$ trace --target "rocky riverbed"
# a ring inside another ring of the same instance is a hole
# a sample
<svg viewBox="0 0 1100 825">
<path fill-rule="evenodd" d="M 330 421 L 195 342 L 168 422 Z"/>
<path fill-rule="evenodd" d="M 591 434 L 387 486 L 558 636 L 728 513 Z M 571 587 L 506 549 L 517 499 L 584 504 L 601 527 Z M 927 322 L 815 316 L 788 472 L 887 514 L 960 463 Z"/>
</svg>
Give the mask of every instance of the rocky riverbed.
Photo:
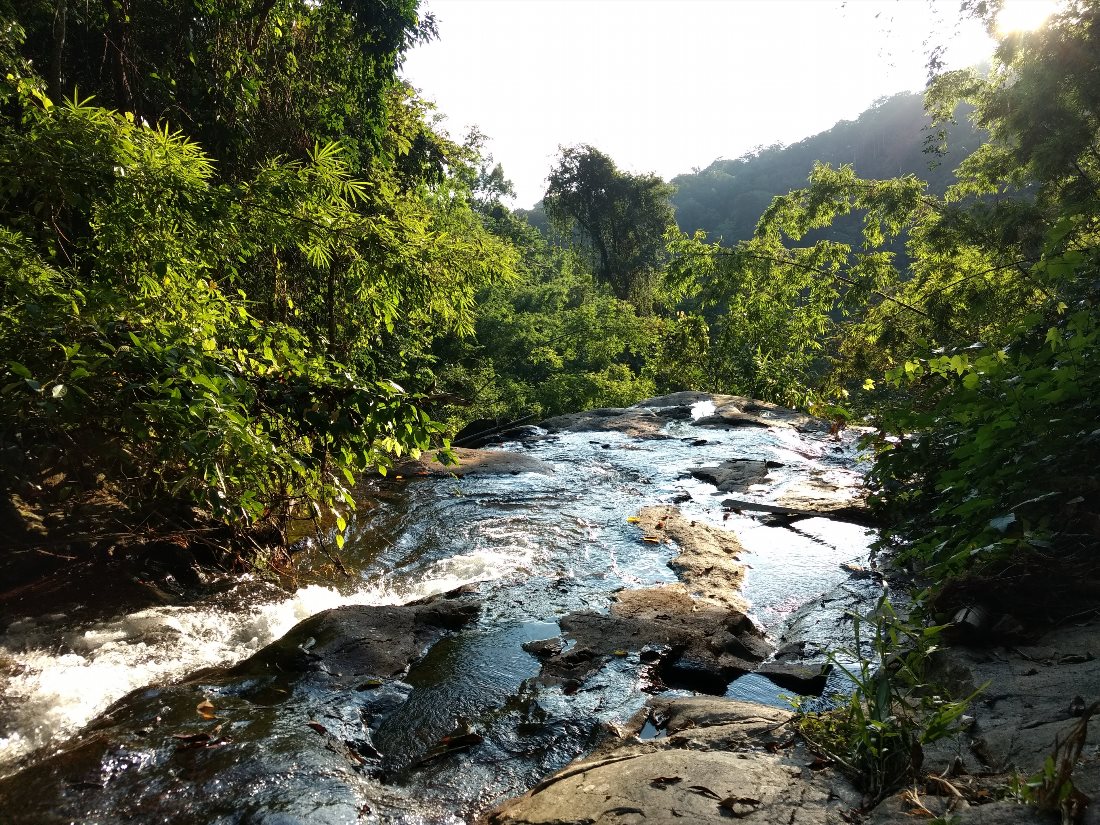
<svg viewBox="0 0 1100 825">
<path fill-rule="evenodd" d="M 625 409 L 590 411 L 507 434 L 501 447 L 462 451 L 458 470 L 426 461 L 409 464 L 376 488 L 349 531 L 346 581 L 311 584 L 288 598 L 256 586 L 193 604 L 175 604 L 72 627 L 60 614 L 11 624 L 0 639 L 9 777 L 0 780 L 5 823 L 184 821 L 229 823 L 698 822 L 732 818 L 763 822 L 895 821 L 918 810 L 911 799 L 890 799 L 872 813 L 849 783 L 795 737 L 781 693 L 817 695 L 846 687 L 825 665 L 824 649 L 850 641 L 849 612 L 867 610 L 886 584 L 870 567 L 853 436 L 836 436 L 814 418 L 746 399 L 682 392 Z M 947 789 L 977 783 L 970 801 L 992 801 L 1009 768 L 1030 771 L 1050 748 L 1049 738 L 1075 723 L 1073 699 L 1095 700 L 1094 629 L 1087 626 L 1040 640 L 1012 637 L 1009 646 L 957 650 L 942 663 L 944 676 L 963 691 L 992 680 L 965 736 L 928 755 L 927 769 L 946 767 L 942 798 L 922 804 L 964 807 Z M 89 719 L 97 706 L 80 689 L 102 663 L 123 679 L 77 736 L 80 715 L 35 733 L 34 709 L 72 694 Z M 1093 734 L 1082 752 L 1083 791 L 1090 794 L 1098 755 Z M 1005 803 L 990 803 L 959 814 L 981 823 Z M 61 666 L 74 681 L 69 694 L 47 678 Z M 194 627 L 221 646 L 189 644 Z M 286 617 L 313 614 L 289 631 Z"/>
</svg>

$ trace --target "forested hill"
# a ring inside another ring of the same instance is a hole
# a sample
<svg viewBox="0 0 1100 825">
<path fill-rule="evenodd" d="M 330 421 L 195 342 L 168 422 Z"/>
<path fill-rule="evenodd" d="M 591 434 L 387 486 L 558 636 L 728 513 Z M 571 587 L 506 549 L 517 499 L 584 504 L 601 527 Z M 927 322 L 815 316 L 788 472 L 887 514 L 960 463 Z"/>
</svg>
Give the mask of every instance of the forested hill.
<svg viewBox="0 0 1100 825">
<path fill-rule="evenodd" d="M 704 229 L 714 241 L 721 238 L 726 245 L 750 237 L 759 218 L 775 196 L 806 185 L 807 176 L 816 160 L 836 165 L 851 163 L 862 178 L 883 179 L 913 174 L 928 182 L 935 194 L 942 194 L 953 178 L 953 171 L 961 160 L 979 146 L 982 138 L 965 116 L 949 129 L 946 156 L 926 152 L 927 139 L 937 137 L 928 129 L 929 119 L 925 113 L 922 93 L 900 93 L 877 102 L 853 121 L 842 121 L 826 131 L 789 146 L 774 146 L 733 159 L 719 159 L 703 170 L 674 177 L 676 221 L 684 233 Z M 834 226 L 834 234 L 843 227 Z"/>
</svg>

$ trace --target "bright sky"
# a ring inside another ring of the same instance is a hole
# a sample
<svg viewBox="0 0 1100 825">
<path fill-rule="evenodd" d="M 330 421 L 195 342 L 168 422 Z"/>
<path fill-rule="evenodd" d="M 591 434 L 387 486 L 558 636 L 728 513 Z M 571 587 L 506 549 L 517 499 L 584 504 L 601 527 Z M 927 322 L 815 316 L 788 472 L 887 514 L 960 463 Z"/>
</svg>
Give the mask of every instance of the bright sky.
<svg viewBox="0 0 1100 825">
<path fill-rule="evenodd" d="M 879 97 L 924 87 L 928 48 L 946 42 L 949 66 L 965 66 L 989 57 L 993 45 L 975 22 L 958 19 L 959 0 L 522 0 L 427 0 L 426 6 L 438 19 L 440 38 L 409 53 L 403 75 L 446 115 L 445 127 L 456 139 L 475 123 L 490 139 L 488 148 L 517 188 L 516 206 L 529 207 L 541 198 L 559 146 L 588 143 L 609 154 L 626 172 L 659 174 L 665 179 L 706 166 L 719 157 L 735 158 L 759 145 L 788 144 L 830 128 L 836 121 L 854 118 Z M 1013 0 L 1024 5 L 1043 5 L 1042 0 Z"/>
</svg>

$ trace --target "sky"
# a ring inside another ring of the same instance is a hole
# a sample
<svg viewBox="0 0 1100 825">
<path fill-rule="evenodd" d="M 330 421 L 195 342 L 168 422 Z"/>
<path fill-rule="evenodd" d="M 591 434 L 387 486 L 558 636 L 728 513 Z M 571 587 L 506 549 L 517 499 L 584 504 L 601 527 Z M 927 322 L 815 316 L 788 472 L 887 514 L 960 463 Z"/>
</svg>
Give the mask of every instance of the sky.
<svg viewBox="0 0 1100 825">
<path fill-rule="evenodd" d="M 947 43 L 949 66 L 968 66 L 990 56 L 993 44 L 975 21 L 959 19 L 957 0 L 429 0 L 424 7 L 437 18 L 440 38 L 410 51 L 402 73 L 445 117 L 443 128 L 458 139 L 474 124 L 489 138 L 487 147 L 516 188 L 515 206 L 530 207 L 541 198 L 560 146 L 588 143 L 611 156 L 621 169 L 633 173 L 656 173 L 666 180 L 721 158 L 736 158 L 760 146 L 793 143 L 857 116 L 880 97 L 924 87 L 929 48 Z M 1020 5 L 1042 5 L 1041 0 L 1013 0 Z"/>
</svg>

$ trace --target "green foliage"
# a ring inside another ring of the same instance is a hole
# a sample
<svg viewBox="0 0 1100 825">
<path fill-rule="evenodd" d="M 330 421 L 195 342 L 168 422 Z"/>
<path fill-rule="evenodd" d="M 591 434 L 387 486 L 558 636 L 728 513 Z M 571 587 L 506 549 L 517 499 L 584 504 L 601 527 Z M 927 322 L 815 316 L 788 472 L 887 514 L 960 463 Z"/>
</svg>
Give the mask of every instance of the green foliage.
<svg viewBox="0 0 1100 825">
<path fill-rule="evenodd" d="M 481 294 L 475 336 L 467 341 L 444 341 L 437 360 L 450 365 L 441 375 L 447 392 L 475 403 L 464 411 L 463 418 L 536 419 L 594 407 L 628 405 L 654 394 L 656 388 L 646 368 L 655 351 L 657 330 L 662 327 L 656 319 L 639 318 L 633 305 L 610 294 L 607 287 L 598 283 L 571 254 L 552 251 L 537 236 L 528 238 L 526 277 L 517 282 L 497 285 Z"/>
<path fill-rule="evenodd" d="M 886 541 L 902 541 L 901 556 L 918 558 L 942 575 L 957 574 L 1024 553 L 1048 552 L 1057 533 L 1064 547 L 1086 541 L 1089 507 L 1081 497 L 1082 485 L 1100 458 L 1092 425 L 1100 414 L 1096 400 L 1100 388 L 1098 320 L 1094 307 L 1084 306 L 1060 316 L 1049 328 L 1040 316 L 1012 348 L 976 348 L 967 352 L 913 359 L 888 373 L 888 381 L 930 400 L 930 407 L 894 411 L 890 422 L 910 435 L 883 442 L 872 476 L 881 508 L 894 515 L 899 527 L 887 534 Z"/>
<path fill-rule="evenodd" d="M 669 201 L 674 189 L 654 175 L 633 175 L 619 171 L 610 157 L 589 146 L 582 145 L 562 149 L 561 157 L 550 175 L 544 206 L 552 221 L 567 233 L 573 233 L 592 257 L 593 269 L 598 279 L 609 285 L 617 298 L 630 301 L 645 315 L 651 311 L 659 272 L 665 255 L 663 236 L 674 224 L 672 208 Z"/>
<path fill-rule="evenodd" d="M 937 649 L 936 641 L 944 627 L 925 627 L 899 618 L 885 592 L 869 615 L 851 614 L 854 639 L 853 648 L 829 652 L 829 660 L 851 680 L 855 690 L 841 708 L 821 713 L 802 713 L 799 718 L 799 730 L 810 743 L 838 762 L 876 803 L 916 774 L 923 762 L 923 747 L 958 731 L 960 718 L 974 696 L 961 701 L 948 701 L 928 679 L 930 659 Z"/>
<path fill-rule="evenodd" d="M 1033 805 L 1041 810 L 1060 813 L 1063 825 L 1073 825 L 1081 820 L 1090 799 L 1075 787 L 1073 776 L 1087 742 L 1088 725 L 1091 718 L 1100 708 L 1100 702 L 1095 702 L 1083 710 L 1081 716 L 1065 737 L 1056 739 L 1053 753 L 1047 756 L 1041 769 L 1030 777 L 1016 776 L 1010 785 L 1010 792 L 1022 802 Z"/>
<path fill-rule="evenodd" d="M 935 301 L 924 305 L 947 320 L 940 334 L 924 325 L 909 340 L 909 353 L 891 363 L 880 413 L 879 454 L 872 476 L 879 504 L 896 524 L 884 539 L 941 575 L 998 571 L 1009 559 L 1056 558 L 1088 551 L 1093 546 L 1095 509 L 1089 499 L 1098 456 L 1094 428 L 1098 384 L 1097 217 L 1100 213 L 1095 146 L 1100 124 L 1086 109 L 1100 91 L 1094 71 L 1100 12 L 1092 2 L 1072 4 L 1037 32 L 1005 38 L 997 54 L 1003 65 L 986 79 L 963 73 L 948 74 L 933 86 L 929 102 L 941 117 L 963 96 L 973 104 L 975 121 L 990 132 L 992 139 L 960 167 L 960 181 L 935 219 L 921 226 L 917 237 L 925 249 L 907 294 L 939 282 L 940 303 L 953 303 L 949 316 Z M 1059 111 L 1067 117 L 1067 131 L 1040 125 Z M 1031 197 L 1004 201 L 998 193 L 1019 191 L 1024 186 Z"/>
<path fill-rule="evenodd" d="M 1097 317 L 1100 175 L 1097 64 L 1100 10 L 1095 2 L 1070 3 L 1039 31 L 1002 38 L 996 63 L 986 78 L 970 72 L 944 74 L 932 83 L 927 104 L 937 126 L 964 110 L 989 139 L 959 165 L 956 183 L 938 192 L 912 176 L 881 180 L 860 178 L 850 166 L 815 165 L 806 186 L 772 200 L 751 236 L 730 247 L 708 244 L 701 235 L 672 237 L 671 279 L 705 312 L 712 330 L 707 376 L 712 386 L 787 403 L 841 402 L 845 412 L 873 412 L 878 453 L 871 479 L 881 511 L 891 520 L 883 541 L 940 576 L 993 571 L 1017 554 L 1049 558 L 1094 546 L 1096 509 L 1089 498 L 1096 463 Z M 992 4 L 974 4 L 975 14 L 992 14 Z"/>
<path fill-rule="evenodd" d="M 737 159 L 718 159 L 704 169 L 675 177 L 672 182 L 676 189 L 672 198 L 679 227 L 688 235 L 702 229 L 710 240 L 732 246 L 753 236 L 759 218 L 775 197 L 802 186 L 815 163 L 826 163 L 834 167 L 854 164 L 861 177 L 881 179 L 914 175 L 929 182 L 929 191 L 941 195 L 954 181 L 953 168 L 981 143 L 981 132 L 967 120 L 944 126 L 945 150 L 937 155 L 928 151 L 930 119 L 924 112 L 922 94 L 907 92 L 880 99 L 853 121 L 842 121 L 826 131 L 789 146 L 759 147 Z M 812 240 L 827 238 L 857 247 L 861 240 L 861 226 L 857 215 L 841 218 L 825 232 L 816 232 Z M 900 254 L 904 247 L 895 243 L 890 250 Z"/>
<path fill-rule="evenodd" d="M 148 123 L 171 122 L 221 160 L 226 177 L 249 176 L 257 163 L 279 156 L 302 159 L 317 141 L 343 140 L 355 169 L 367 166 L 384 143 L 387 114 L 386 91 L 393 86 L 403 53 L 413 43 L 434 35 L 434 19 L 418 17 L 416 0 L 394 0 L 390 2 L 312 2 L 281 0 L 174 3 L 161 0 L 131 0 L 124 5 L 106 0 L 82 4 L 31 0 L 14 5 L 0 4 L 0 16 L 19 19 L 28 34 L 22 52 L 41 72 L 49 95 L 56 100 L 80 94 L 93 95 L 102 106 L 129 112 Z M 402 153 L 416 157 L 419 146 Z"/>
<path fill-rule="evenodd" d="M 416 143 L 427 134 L 426 107 L 402 87 L 390 88 L 379 100 L 379 153 L 363 167 L 363 146 L 314 141 L 297 159 L 267 156 L 246 172 L 234 156 L 231 170 L 184 134 L 76 98 L 55 104 L 32 78 L 23 79 L 15 65 L 0 126 L 0 341 L 0 429 L 7 479 L 47 466 L 100 474 L 134 505 L 183 496 L 232 525 L 284 515 L 296 505 L 351 506 L 350 488 L 359 472 L 388 465 L 392 458 L 438 446 L 439 427 L 423 412 L 421 398 L 400 388 L 418 344 L 436 334 L 470 332 L 475 292 L 512 271 L 513 252 L 482 227 L 461 180 L 440 170 L 468 162 L 458 146 L 432 136 L 434 149 L 447 155 L 439 168 L 412 165 Z M 296 7 L 303 16 L 340 16 L 328 3 Z M 392 44 L 373 56 L 363 47 L 361 59 L 393 62 Z"/>
</svg>

